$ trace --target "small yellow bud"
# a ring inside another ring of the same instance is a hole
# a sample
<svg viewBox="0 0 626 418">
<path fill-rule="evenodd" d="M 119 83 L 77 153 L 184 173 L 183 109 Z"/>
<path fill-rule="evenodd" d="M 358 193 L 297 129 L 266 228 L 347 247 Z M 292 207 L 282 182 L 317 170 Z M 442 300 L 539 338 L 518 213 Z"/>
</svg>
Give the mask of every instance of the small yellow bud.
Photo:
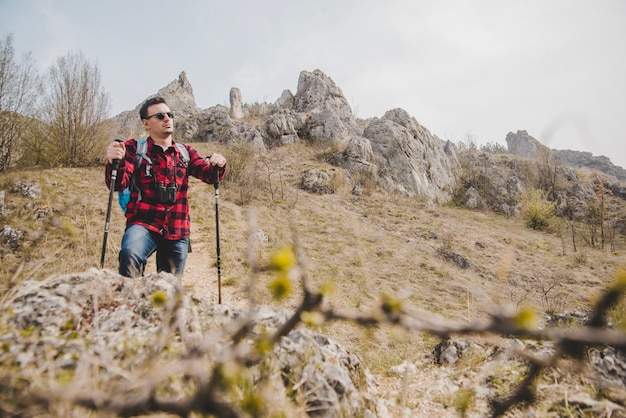
<svg viewBox="0 0 626 418">
<path fill-rule="evenodd" d="M 402 305 L 402 301 L 399 299 L 391 296 L 391 295 L 383 293 L 381 296 L 382 300 L 382 310 L 387 314 L 396 314 L 400 312 Z"/>
<path fill-rule="evenodd" d="M 273 269 L 281 271 L 286 271 L 292 268 L 296 264 L 297 260 L 293 247 L 289 246 L 286 246 L 282 248 L 274 251 L 270 256 L 270 265 Z"/>
<path fill-rule="evenodd" d="M 159 290 L 155 292 L 154 292 L 151 297 L 151 301 L 152 305 L 157 307 L 164 306 L 167 301 L 167 296 L 164 291 Z"/>
<path fill-rule="evenodd" d="M 324 316 L 321 312 L 315 311 L 303 311 L 300 316 L 301 321 L 306 325 L 316 327 L 323 325 L 324 321 Z"/>
<path fill-rule="evenodd" d="M 537 322 L 537 315 L 535 311 L 530 307 L 522 307 L 515 315 L 512 320 L 515 327 L 519 329 L 530 329 L 535 327 Z"/>
<path fill-rule="evenodd" d="M 270 353 L 273 347 L 271 340 L 267 337 L 263 337 L 256 341 L 256 347 L 257 351 L 261 354 L 265 354 Z"/>
<path fill-rule="evenodd" d="M 281 300 L 288 296 L 291 293 L 292 285 L 291 281 L 286 272 L 281 271 L 269 285 L 272 296 L 277 300 Z"/>
</svg>

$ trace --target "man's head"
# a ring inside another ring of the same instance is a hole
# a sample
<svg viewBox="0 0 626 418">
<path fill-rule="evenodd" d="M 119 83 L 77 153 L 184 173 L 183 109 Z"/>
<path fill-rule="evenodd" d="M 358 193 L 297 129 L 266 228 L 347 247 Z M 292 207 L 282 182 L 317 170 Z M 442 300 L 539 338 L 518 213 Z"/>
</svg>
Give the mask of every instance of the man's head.
<svg viewBox="0 0 626 418">
<path fill-rule="evenodd" d="M 148 114 L 148 108 L 153 105 L 158 104 L 167 104 L 164 98 L 162 97 L 154 97 L 145 101 L 143 105 L 141 107 L 139 111 L 139 115 L 141 120 L 147 119 L 149 115 Z"/>
<path fill-rule="evenodd" d="M 166 138 L 173 134 L 173 114 L 166 103 L 165 99 L 161 97 L 154 97 L 145 102 L 140 109 L 140 115 L 144 128 L 153 139 Z"/>
</svg>

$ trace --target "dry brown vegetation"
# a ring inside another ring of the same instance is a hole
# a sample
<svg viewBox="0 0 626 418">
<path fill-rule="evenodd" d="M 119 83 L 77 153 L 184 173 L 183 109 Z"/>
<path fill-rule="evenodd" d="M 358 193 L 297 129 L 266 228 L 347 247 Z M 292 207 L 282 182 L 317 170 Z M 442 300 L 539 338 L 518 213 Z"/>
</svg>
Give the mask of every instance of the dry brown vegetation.
<svg viewBox="0 0 626 418">
<path fill-rule="evenodd" d="M 625 238 L 619 237 L 615 252 L 580 246 L 576 252 L 556 234 L 528 229 L 522 219 L 442 205 L 434 205 L 377 190 L 366 181 L 363 195 L 352 196 L 350 183 L 342 171 L 323 162 L 325 150 L 300 144 L 275 149 L 258 158 L 244 150 L 213 144 L 192 144 L 204 155 L 219 150 L 231 161 L 231 172 L 220 188 L 220 223 L 223 303 L 243 307 L 248 299 L 249 256 L 248 236 L 260 228 L 269 240 L 255 247 L 257 258 L 264 261 L 272 250 L 295 242 L 305 259 L 311 288 L 316 289 L 330 282 L 335 290 L 327 296 L 328 307 L 365 316 L 381 304 L 381 295 L 392 295 L 413 310 L 427 312 L 467 325 L 505 306 L 530 306 L 540 313 L 590 310 L 624 264 Z M 3 249 L 0 271 L 2 294 L 21 280 L 78 271 L 99 266 L 107 196 L 102 168 L 31 170 L 1 175 L 0 188 L 6 191 L 4 224 L 26 231 L 20 250 Z M 350 322 L 330 321 L 321 330 L 361 356 L 388 395 L 396 398 L 399 410 L 417 408 L 427 389 L 406 395 L 401 388 L 408 382 L 389 374 L 389 368 L 405 361 L 418 362 L 431 352 L 440 339 L 430 334 L 380 326 L 367 329 Z M 192 208 L 192 253 L 182 282 L 187 290 L 217 303 L 217 276 L 215 266 L 215 228 L 213 187 L 192 179 L 190 197 Z M 313 195 L 298 189 L 300 172 L 313 167 L 326 170 L 334 175 L 335 194 Z M 114 207 L 105 267 L 116 270 L 116 259 L 124 224 L 120 209 Z M 7 191 L 17 180 L 38 182 L 42 189 L 42 197 L 33 202 Z M 255 275 L 256 303 L 278 305 L 269 291 L 270 273 Z M 458 412 L 453 399 L 427 399 L 441 409 Z M 549 370 L 560 379 L 569 379 L 574 384 L 589 384 L 582 376 Z M 279 305 L 293 309 L 301 303 L 302 292 L 296 291 Z M 564 394 L 555 388 L 542 392 L 545 406 Z M 476 359 L 466 359 L 449 373 L 463 373 Z M 621 309 L 613 312 L 614 319 L 621 319 Z M 425 376 L 433 370 L 425 367 Z"/>
</svg>

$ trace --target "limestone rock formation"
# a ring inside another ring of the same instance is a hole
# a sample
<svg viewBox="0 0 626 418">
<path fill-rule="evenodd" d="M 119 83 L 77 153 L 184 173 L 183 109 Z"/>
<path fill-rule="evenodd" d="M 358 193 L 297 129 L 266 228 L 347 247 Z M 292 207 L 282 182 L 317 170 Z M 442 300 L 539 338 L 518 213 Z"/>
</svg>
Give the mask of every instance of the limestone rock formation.
<svg viewBox="0 0 626 418">
<path fill-rule="evenodd" d="M 244 114 L 242 106 L 242 98 L 241 93 L 239 89 L 233 86 L 230 91 L 230 117 L 233 119 L 240 119 L 244 117 Z"/>
<path fill-rule="evenodd" d="M 304 135 L 313 141 L 333 142 L 338 144 L 347 143 L 348 139 L 356 133 L 356 121 L 349 105 L 341 90 L 331 79 L 318 69 L 311 73 L 305 71 L 301 72 L 298 82 L 297 92 L 294 99 L 294 108 L 296 112 L 304 113 L 308 116 Z"/>
<path fill-rule="evenodd" d="M 226 305 L 210 305 L 183 292 L 179 279 L 168 273 L 153 273 L 137 279 L 129 279 L 107 270 L 90 269 L 86 272 L 52 277 L 42 281 L 26 281 L 3 298 L 0 319 L 4 325 L 2 338 L 4 350 L 0 350 L 0 362 L 13 368 L 5 383 L 20 388 L 20 403 L 0 396 L 0 411 L 14 410 L 16 416 L 30 416 L 45 404 L 48 412 L 62 407 L 63 415 L 79 416 L 75 403 L 89 399 L 112 412 L 118 412 L 132 404 L 155 408 L 152 396 L 185 406 L 184 399 L 204 380 L 206 392 L 211 375 L 217 373 L 216 364 L 237 362 L 237 356 L 256 358 L 254 349 L 271 333 L 276 332 L 294 313 L 261 305 L 250 312 L 230 308 Z M 281 404 L 287 416 L 306 416 L 304 411 L 313 411 L 310 416 L 338 417 L 350 415 L 375 416 L 377 402 L 371 392 L 374 388 L 367 370 L 359 357 L 328 337 L 302 327 L 294 329 L 265 354 L 269 359 L 247 375 L 250 385 L 259 385 L 268 402 Z M 229 335 L 244 325 L 248 323 L 248 332 L 235 342 Z M 66 377 L 66 396 L 58 397 L 60 377 Z M 216 393 L 202 394 L 208 406 Z M 45 378 L 41 376 L 41 368 L 48 370 Z M 229 402 L 234 405 L 239 401 L 235 398 Z M 228 394 L 216 395 L 225 399 Z"/>
<path fill-rule="evenodd" d="M 446 202 L 450 200 L 455 191 L 461 170 L 455 147 L 449 142 L 445 142 L 433 136 L 403 109 L 388 110 L 382 118 L 373 118 L 365 129 L 362 137 L 352 136 L 345 152 L 335 159 L 336 163 L 353 170 L 373 171 L 386 190 L 399 192 L 408 196 L 417 196 L 431 202 Z"/>
<path fill-rule="evenodd" d="M 231 88 L 231 108 L 219 105 L 206 109 L 196 109 L 192 89 L 184 73 L 157 94 L 164 96 L 176 114 L 175 136 L 183 142 L 219 142 L 246 144 L 258 153 L 263 153 L 269 147 L 281 146 L 301 141 L 326 143 L 344 151 L 331 160 L 349 171 L 364 171 L 374 176 L 384 188 L 410 196 L 419 196 L 429 201 L 447 202 L 452 197 L 459 176 L 460 166 L 454 146 L 435 137 L 402 109 L 389 110 L 383 117 L 369 120 L 365 129 L 359 128 L 349 105 L 341 90 L 330 77 L 317 69 L 312 72 L 302 71 L 299 76 L 296 95 L 286 89 L 273 104 L 257 104 L 244 109 L 239 88 Z M 133 114 L 126 112 L 113 119 L 126 130 L 118 130 L 119 137 L 129 137 L 123 133 L 141 129 L 137 116 L 138 106 Z M 303 173 L 303 178 L 309 178 L 310 173 Z"/>
<path fill-rule="evenodd" d="M 515 133 L 509 132 L 506 137 L 506 141 L 509 153 L 525 158 L 533 159 L 538 157 L 543 153 L 549 152 L 549 148 L 542 144 L 537 140 L 528 134 L 528 132 L 524 130 L 519 130 Z"/>
<path fill-rule="evenodd" d="M 113 125 L 116 138 L 124 139 L 145 137 L 143 127 L 139 115 L 139 111 L 142 104 L 148 99 L 152 97 L 161 96 L 165 98 L 169 106 L 175 112 L 176 124 L 177 130 L 185 130 L 188 123 L 186 119 L 192 118 L 198 110 L 193 92 L 193 88 L 188 80 L 185 72 L 183 70 L 178 78 L 159 90 L 156 94 L 150 95 L 143 100 L 131 111 L 125 111 L 111 119 Z"/>
<path fill-rule="evenodd" d="M 509 132 L 506 137 L 508 152 L 515 155 L 525 158 L 536 159 L 549 154 L 557 159 L 559 164 L 575 168 L 587 168 L 593 170 L 612 176 L 621 181 L 626 181 L 626 171 L 623 167 L 616 166 L 605 156 L 594 156 L 588 152 L 565 150 L 553 150 L 542 144 L 536 139 L 528 134 L 526 130 L 519 130 L 515 133 Z"/>
</svg>

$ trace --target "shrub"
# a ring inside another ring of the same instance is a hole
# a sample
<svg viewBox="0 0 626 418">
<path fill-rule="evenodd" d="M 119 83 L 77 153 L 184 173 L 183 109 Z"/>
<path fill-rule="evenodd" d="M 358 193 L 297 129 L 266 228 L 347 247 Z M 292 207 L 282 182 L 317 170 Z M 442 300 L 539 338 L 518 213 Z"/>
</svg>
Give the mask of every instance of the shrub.
<svg viewBox="0 0 626 418">
<path fill-rule="evenodd" d="M 546 230 L 550 225 L 551 219 L 555 216 L 556 202 L 550 202 L 547 200 L 543 191 L 534 189 L 528 191 L 523 195 L 521 203 L 522 207 L 522 214 L 527 226 L 535 230 Z"/>
</svg>

